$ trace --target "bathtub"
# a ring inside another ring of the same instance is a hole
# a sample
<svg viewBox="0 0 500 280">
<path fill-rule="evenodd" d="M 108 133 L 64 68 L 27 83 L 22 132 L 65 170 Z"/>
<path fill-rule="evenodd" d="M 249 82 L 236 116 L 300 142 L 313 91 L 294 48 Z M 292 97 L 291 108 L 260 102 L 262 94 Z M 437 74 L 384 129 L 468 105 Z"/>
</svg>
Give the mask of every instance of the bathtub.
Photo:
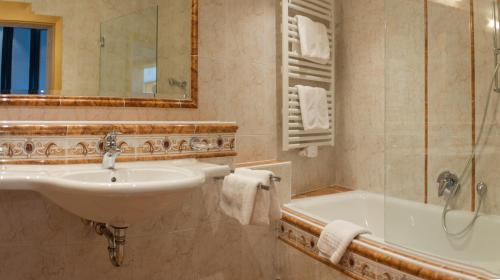
<svg viewBox="0 0 500 280">
<path fill-rule="evenodd" d="M 346 220 L 367 228 L 371 233 L 360 236 L 358 240 L 365 240 L 384 245 L 424 259 L 438 263 L 442 266 L 455 266 L 468 271 L 473 270 L 492 278 L 499 278 L 500 272 L 500 217 L 494 216 L 483 216 L 478 219 L 472 231 L 464 237 L 459 239 L 448 236 L 443 230 L 441 224 L 441 217 L 442 207 L 404 200 L 361 191 L 351 191 L 335 194 L 305 198 L 294 200 L 285 206 L 285 208 L 324 224 L 336 219 Z M 451 229 L 457 229 L 466 224 L 472 217 L 471 213 L 463 211 L 450 212 L 448 223 Z"/>
</svg>

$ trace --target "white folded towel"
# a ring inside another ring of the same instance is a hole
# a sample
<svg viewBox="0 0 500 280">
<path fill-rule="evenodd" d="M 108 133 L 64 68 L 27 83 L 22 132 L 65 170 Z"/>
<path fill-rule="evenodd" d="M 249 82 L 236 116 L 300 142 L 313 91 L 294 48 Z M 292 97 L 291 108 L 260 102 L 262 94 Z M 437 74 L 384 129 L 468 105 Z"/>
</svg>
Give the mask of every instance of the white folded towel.
<svg viewBox="0 0 500 280">
<path fill-rule="evenodd" d="M 248 177 L 237 174 L 230 174 L 224 178 L 221 196 L 219 204 L 224 213 L 229 216 L 235 218 L 243 225 L 248 225 L 250 222 L 252 217 L 257 189 L 260 182 L 257 178 Z"/>
<path fill-rule="evenodd" d="M 297 15 L 296 17 L 298 28 L 300 45 L 301 55 L 304 58 L 311 61 L 322 64 L 327 64 L 330 60 L 331 53 L 330 48 L 328 37 L 327 29 L 325 25 L 319 22 L 315 22 L 307 17 Z"/>
<path fill-rule="evenodd" d="M 364 228 L 352 223 L 346 221 L 340 220 L 335 220 L 327 225 L 322 232 L 318 241 L 318 248 L 321 254 L 326 257 L 334 264 L 338 264 L 348 247 L 354 238 L 361 234 L 370 233 L 370 231 Z"/>
<path fill-rule="evenodd" d="M 252 218 L 250 224 L 255 225 L 270 225 L 271 222 L 277 220 L 281 218 L 281 209 L 279 199 L 274 183 L 270 177 L 274 175 L 271 171 L 263 170 L 255 170 L 244 168 L 237 168 L 234 173 L 237 174 L 250 177 L 257 178 L 262 185 L 270 186 L 270 191 L 266 190 L 258 189 L 256 196 L 254 208 Z"/>
<path fill-rule="evenodd" d="M 311 130 L 324 129 L 329 129 L 330 126 L 328 112 L 328 104 L 326 90 L 322 88 L 297 85 L 296 87 L 298 91 L 299 98 L 300 108 L 302 119 L 303 126 L 305 131 Z"/>
<path fill-rule="evenodd" d="M 242 225 L 246 225 L 250 224 L 257 225 L 269 225 L 270 222 L 281 218 L 281 211 L 279 199 L 271 179 L 272 172 L 264 170 L 253 170 L 245 168 L 236 168 L 235 173 L 226 177 L 223 184 L 222 193 L 222 198 L 219 205 L 226 214 L 239 220 Z M 271 187 L 270 191 L 258 189 L 259 184 L 267 185 Z"/>
</svg>

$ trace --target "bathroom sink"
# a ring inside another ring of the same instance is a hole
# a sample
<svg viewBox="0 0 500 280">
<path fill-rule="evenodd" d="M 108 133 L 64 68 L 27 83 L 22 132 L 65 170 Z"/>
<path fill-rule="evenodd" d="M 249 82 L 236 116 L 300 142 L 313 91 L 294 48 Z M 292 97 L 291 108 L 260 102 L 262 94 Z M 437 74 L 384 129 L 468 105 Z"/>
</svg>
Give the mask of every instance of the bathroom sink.
<svg viewBox="0 0 500 280">
<path fill-rule="evenodd" d="M 94 191 L 102 193 L 142 193 L 159 191 L 167 189 L 180 189 L 197 184 L 200 178 L 193 172 L 185 169 L 169 167 L 171 168 L 157 168 L 153 169 L 135 168 L 102 169 L 88 170 L 78 170 L 59 173 L 57 172 L 51 173 L 52 176 L 61 180 L 59 183 L 63 184 L 66 188 L 76 189 L 80 188 L 86 191 Z"/>
<path fill-rule="evenodd" d="M 102 169 L 99 164 L 66 165 L 54 166 L 31 166 L 31 170 L 24 167 L 11 166 L 5 167 L 0 172 L 0 189 L 8 190 L 25 189 L 37 191 L 61 207 L 77 215 L 86 219 L 111 225 L 115 227 L 127 227 L 142 220 L 159 215 L 179 208 L 193 189 L 203 184 L 207 176 L 218 176 L 229 172 L 229 167 L 203 163 L 193 160 L 180 160 L 176 161 L 121 163 L 116 164 L 116 169 Z"/>
<path fill-rule="evenodd" d="M 173 209 L 183 200 L 183 195 L 187 194 L 191 189 L 202 184 L 205 179 L 204 173 L 173 166 L 157 168 L 132 167 L 105 170 L 99 168 L 49 172 L 48 177 L 38 191 L 54 202 L 67 210 L 87 219 L 104 223 L 110 224 L 116 227 L 126 227 L 145 218 L 159 215 L 163 212 Z"/>
</svg>

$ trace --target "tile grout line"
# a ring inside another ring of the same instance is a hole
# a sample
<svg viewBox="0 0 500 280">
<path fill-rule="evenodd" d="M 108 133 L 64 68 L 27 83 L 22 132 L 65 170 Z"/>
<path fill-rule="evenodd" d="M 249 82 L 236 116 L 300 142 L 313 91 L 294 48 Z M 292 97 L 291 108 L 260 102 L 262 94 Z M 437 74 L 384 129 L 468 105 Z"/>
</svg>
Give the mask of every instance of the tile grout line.
<svg viewBox="0 0 500 280">
<path fill-rule="evenodd" d="M 476 84 L 475 73 L 475 33 L 474 8 L 474 4 L 473 0 L 469 0 L 470 10 L 470 42 L 471 76 L 471 115 L 472 119 L 471 126 L 472 153 L 471 180 L 471 211 L 475 211 L 475 189 L 474 187 L 476 183 L 476 159 L 475 155 L 476 137 L 476 95 L 475 88 Z"/>
<path fill-rule="evenodd" d="M 429 49 L 428 30 L 428 0 L 424 0 L 424 55 L 424 108 L 424 120 L 425 124 L 424 133 L 424 201 L 427 205 L 428 201 L 428 171 L 429 163 L 428 159 L 429 137 L 429 130 L 428 126 L 429 120 L 429 107 L 428 109 L 429 94 L 428 85 L 429 87 L 428 78 L 428 53 Z"/>
</svg>

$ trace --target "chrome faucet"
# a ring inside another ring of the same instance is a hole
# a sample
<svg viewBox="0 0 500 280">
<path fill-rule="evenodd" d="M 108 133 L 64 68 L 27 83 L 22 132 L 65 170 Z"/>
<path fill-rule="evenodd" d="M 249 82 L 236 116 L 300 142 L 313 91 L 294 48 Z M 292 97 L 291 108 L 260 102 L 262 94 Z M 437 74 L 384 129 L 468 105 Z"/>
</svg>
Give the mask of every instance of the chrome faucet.
<svg viewBox="0 0 500 280">
<path fill-rule="evenodd" d="M 204 140 L 200 140 L 200 139 L 196 137 L 192 137 L 189 142 L 189 145 L 193 151 L 208 151 L 214 148 L 214 146 L 213 145 L 208 143 L 208 141 Z"/>
<path fill-rule="evenodd" d="M 114 131 L 112 131 L 106 135 L 104 145 L 104 150 L 105 154 L 104 154 L 102 162 L 102 167 L 105 169 L 114 169 L 115 167 L 115 163 L 116 159 L 121 153 L 121 149 L 118 147 L 117 142 L 117 136 L 121 134 L 121 133 Z"/>
</svg>

